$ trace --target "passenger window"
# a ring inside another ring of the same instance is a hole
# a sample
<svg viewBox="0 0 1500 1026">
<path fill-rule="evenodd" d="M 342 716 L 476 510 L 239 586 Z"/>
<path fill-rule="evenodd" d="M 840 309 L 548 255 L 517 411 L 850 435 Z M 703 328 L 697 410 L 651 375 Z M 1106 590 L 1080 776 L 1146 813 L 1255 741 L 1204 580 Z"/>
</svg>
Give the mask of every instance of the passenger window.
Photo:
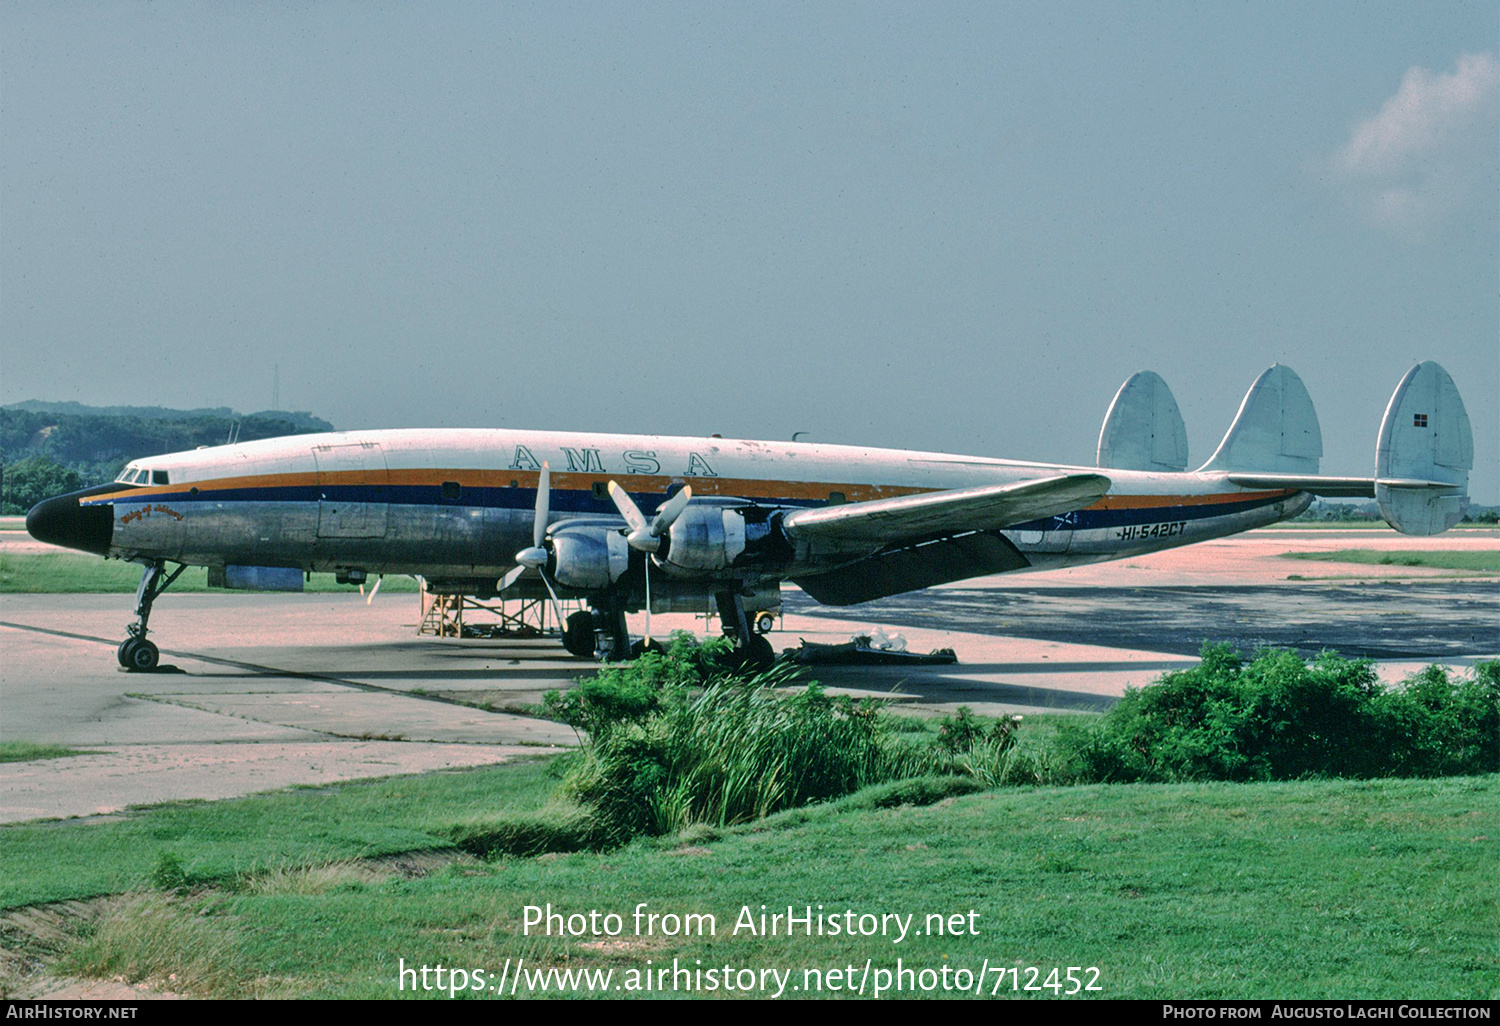
<svg viewBox="0 0 1500 1026">
<path fill-rule="evenodd" d="M 456 500 L 460 497 L 461 491 L 460 483 L 455 481 L 444 481 L 441 487 L 443 500 Z"/>
<path fill-rule="evenodd" d="M 169 472 L 164 470 L 152 471 L 152 483 L 156 485 L 164 485 L 169 484 Z"/>
</svg>

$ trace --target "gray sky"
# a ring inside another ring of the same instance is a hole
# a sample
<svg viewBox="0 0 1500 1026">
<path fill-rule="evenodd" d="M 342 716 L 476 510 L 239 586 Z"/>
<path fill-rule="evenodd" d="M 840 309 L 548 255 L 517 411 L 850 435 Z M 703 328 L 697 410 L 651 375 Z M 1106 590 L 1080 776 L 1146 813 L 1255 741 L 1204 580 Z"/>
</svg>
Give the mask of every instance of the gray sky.
<svg viewBox="0 0 1500 1026">
<path fill-rule="evenodd" d="M 1255 374 L 1279 360 L 1301 373 L 1321 413 L 1327 473 L 1370 474 L 1377 426 L 1392 387 L 1414 361 L 1436 358 L 1456 377 L 1476 434 L 1475 499 L 1500 501 L 1500 9 L 1493 3 L 1403 3 L 1015 4 L 7 4 L 0 8 L 0 399 L 268 408 L 276 363 L 283 407 L 311 410 L 343 427 L 492 426 L 790 437 L 1090 463 L 1104 410 L 1121 380 L 1140 368 L 1163 374 L 1183 407 L 1195 462 L 1208 457 Z"/>
</svg>

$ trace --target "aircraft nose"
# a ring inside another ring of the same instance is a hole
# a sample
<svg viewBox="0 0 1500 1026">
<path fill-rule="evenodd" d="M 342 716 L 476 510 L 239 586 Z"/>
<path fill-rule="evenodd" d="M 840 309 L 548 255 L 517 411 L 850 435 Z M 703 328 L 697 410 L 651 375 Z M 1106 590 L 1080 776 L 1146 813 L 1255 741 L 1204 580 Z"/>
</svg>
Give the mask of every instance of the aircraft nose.
<svg viewBox="0 0 1500 1026">
<path fill-rule="evenodd" d="M 113 505 L 81 506 L 79 499 L 108 490 L 118 490 L 118 485 L 106 485 L 67 494 L 42 501 L 30 510 L 26 519 L 26 528 L 33 538 L 46 543 L 103 555 L 108 555 L 112 536 L 113 518 Z"/>
</svg>

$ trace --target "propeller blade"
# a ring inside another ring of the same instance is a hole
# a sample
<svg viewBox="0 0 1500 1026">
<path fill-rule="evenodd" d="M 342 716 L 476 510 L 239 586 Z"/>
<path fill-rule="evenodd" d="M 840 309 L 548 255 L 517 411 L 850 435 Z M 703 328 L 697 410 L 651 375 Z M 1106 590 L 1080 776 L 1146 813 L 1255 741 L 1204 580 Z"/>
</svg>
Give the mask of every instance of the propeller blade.
<svg viewBox="0 0 1500 1026">
<path fill-rule="evenodd" d="M 509 588 L 528 568 L 525 564 L 519 564 L 497 582 L 497 591 L 502 592 Z"/>
<path fill-rule="evenodd" d="M 544 542 L 549 513 L 550 493 L 550 470 L 549 463 L 544 460 L 539 478 L 533 532 L 533 548 L 540 548 Z"/>
<path fill-rule="evenodd" d="M 366 604 L 368 605 L 372 604 L 373 600 L 383 581 L 383 576 L 379 577 L 366 598 Z"/>
<path fill-rule="evenodd" d="M 563 616 L 561 604 L 550 580 L 544 570 L 539 569 L 539 573 L 548 591 L 552 601 L 555 620 L 560 626 L 566 621 Z"/>
<path fill-rule="evenodd" d="M 644 561 L 645 587 L 645 646 L 648 650 L 652 641 L 651 624 L 650 566 L 652 561 L 651 557 L 647 555 Z"/>
<path fill-rule="evenodd" d="M 612 480 L 607 483 L 611 498 L 621 515 L 626 521 L 632 532 L 647 533 L 648 527 L 646 519 L 629 495 L 616 481 Z"/>
<path fill-rule="evenodd" d="M 690 486 L 684 486 L 678 493 L 669 499 L 660 507 L 649 528 L 649 533 L 656 538 L 665 534 L 672 524 L 680 515 L 692 497 L 692 491 Z"/>
</svg>

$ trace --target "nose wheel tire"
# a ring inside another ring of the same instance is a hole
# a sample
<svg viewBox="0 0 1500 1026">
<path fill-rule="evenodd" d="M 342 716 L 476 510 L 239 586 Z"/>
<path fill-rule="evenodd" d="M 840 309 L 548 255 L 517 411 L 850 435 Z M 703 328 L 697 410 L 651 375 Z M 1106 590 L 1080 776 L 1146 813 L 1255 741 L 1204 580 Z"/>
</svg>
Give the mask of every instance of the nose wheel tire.
<svg viewBox="0 0 1500 1026">
<path fill-rule="evenodd" d="M 574 613 L 568 617 L 562 636 L 563 647 L 571 654 L 581 658 L 592 658 L 595 650 L 595 635 L 592 615 L 584 610 Z"/>
<path fill-rule="evenodd" d="M 127 639 L 118 647 L 117 656 L 120 664 L 128 670 L 135 672 L 151 672 L 157 668 L 159 661 L 159 651 L 156 645 L 148 640 L 131 637 Z"/>
</svg>

